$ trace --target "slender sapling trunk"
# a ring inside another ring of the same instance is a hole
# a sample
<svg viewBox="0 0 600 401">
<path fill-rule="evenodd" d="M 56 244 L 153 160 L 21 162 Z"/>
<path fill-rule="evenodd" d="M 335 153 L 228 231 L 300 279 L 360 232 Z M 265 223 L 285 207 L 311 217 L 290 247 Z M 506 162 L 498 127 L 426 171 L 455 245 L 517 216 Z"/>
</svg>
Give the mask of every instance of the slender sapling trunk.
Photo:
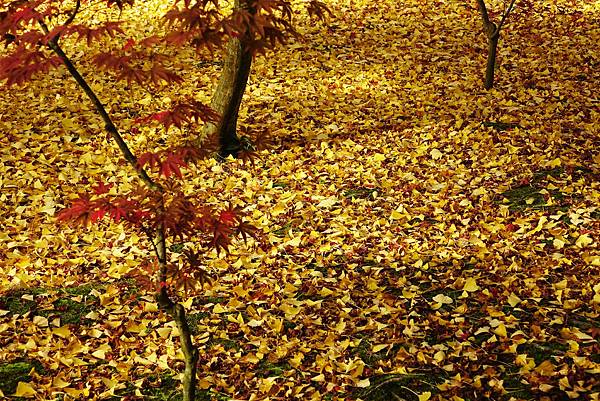
<svg viewBox="0 0 600 401">
<path fill-rule="evenodd" d="M 218 125 L 208 124 L 205 134 L 217 134 L 219 139 L 220 157 L 226 157 L 230 155 L 236 156 L 241 149 L 241 143 L 237 133 L 237 121 L 242 100 L 247 84 L 251 69 L 253 55 L 243 36 L 242 38 L 231 38 L 227 44 L 225 60 L 219 81 L 211 102 L 211 107 L 221 115 L 221 119 Z M 234 5 L 237 10 L 247 6 L 244 0 L 236 0 Z"/>
<path fill-rule="evenodd" d="M 199 356 L 198 350 L 193 343 L 191 331 L 188 324 L 185 309 L 181 304 L 173 302 L 168 293 L 166 286 L 162 285 L 166 282 L 167 276 L 167 264 L 166 243 L 163 235 L 157 236 L 154 248 L 156 253 L 159 265 L 159 271 L 158 271 L 161 288 L 157 297 L 157 301 L 162 310 L 166 312 L 175 322 L 179 332 L 181 347 L 184 356 L 185 368 L 182 381 L 183 387 L 183 401 L 194 401 L 195 397 L 197 377 L 197 363 Z"/>
<path fill-rule="evenodd" d="M 493 87 L 495 71 L 496 60 L 497 52 L 497 48 L 500 36 L 499 32 L 496 34 L 488 35 L 488 54 L 486 71 L 485 76 L 485 88 L 490 89 Z M 492 23 L 490 28 L 493 28 L 495 31 L 495 25 Z"/>
<path fill-rule="evenodd" d="M 485 81 L 484 85 L 487 90 L 493 88 L 497 53 L 497 49 L 500 37 L 501 28 L 502 28 L 508 16 L 513 9 L 516 0 L 512 0 L 508 6 L 503 12 L 501 20 L 498 25 L 495 24 L 490 20 L 486 5 L 485 4 L 485 0 L 477 0 L 478 6 L 482 20 L 483 26 L 483 30 L 488 40 L 488 50 L 487 63 L 485 75 Z"/>
</svg>

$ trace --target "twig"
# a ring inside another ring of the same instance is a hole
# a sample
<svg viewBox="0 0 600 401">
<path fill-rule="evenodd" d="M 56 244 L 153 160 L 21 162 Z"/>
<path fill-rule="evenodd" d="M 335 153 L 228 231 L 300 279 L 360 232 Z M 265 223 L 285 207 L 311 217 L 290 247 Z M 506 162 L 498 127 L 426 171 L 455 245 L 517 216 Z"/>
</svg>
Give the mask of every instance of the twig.
<svg viewBox="0 0 600 401">
<path fill-rule="evenodd" d="M 509 6 L 505 11 L 500 22 L 496 28 L 496 30 L 494 33 L 494 34 L 498 34 L 499 33 L 509 14 L 511 13 L 516 1 L 517 0 L 511 0 L 511 2 Z M 482 1 L 484 0 L 480 0 Z"/>
<path fill-rule="evenodd" d="M 405 386 L 401 386 L 400 388 L 407 390 L 417 397 L 419 397 L 419 394 L 418 394 L 411 389 Z"/>
<path fill-rule="evenodd" d="M 76 3 L 75 7 L 72 13 L 62 26 L 66 26 L 72 23 L 76 16 L 79 11 L 80 7 L 80 0 L 77 0 Z"/>
</svg>

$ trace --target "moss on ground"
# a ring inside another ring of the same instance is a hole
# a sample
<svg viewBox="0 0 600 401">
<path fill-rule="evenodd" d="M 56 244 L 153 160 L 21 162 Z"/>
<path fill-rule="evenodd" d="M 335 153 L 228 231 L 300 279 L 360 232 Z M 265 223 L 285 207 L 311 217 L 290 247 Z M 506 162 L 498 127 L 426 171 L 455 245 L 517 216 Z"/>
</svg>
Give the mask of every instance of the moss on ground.
<svg viewBox="0 0 600 401">
<path fill-rule="evenodd" d="M 35 299 L 35 296 L 45 294 L 46 290 L 44 288 L 36 287 L 8 292 L 1 296 L 0 297 L 0 309 L 7 310 L 14 315 L 23 315 L 27 313 L 37 311 L 38 303 Z M 32 301 L 23 297 L 29 296 L 27 295 L 34 297 Z"/>
<path fill-rule="evenodd" d="M 83 285 L 58 289 L 49 289 L 38 287 L 12 291 L 6 293 L 0 297 L 0 309 L 7 310 L 13 315 L 24 315 L 27 313 L 47 317 L 60 317 L 62 324 L 79 324 L 83 322 L 85 316 L 97 306 L 98 302 L 98 298 L 89 294 L 94 290 L 103 288 L 100 284 L 92 283 Z M 51 298 L 57 297 L 52 303 L 51 307 L 43 305 L 40 300 L 35 298 L 41 295 Z"/>
<path fill-rule="evenodd" d="M 28 382 L 32 379 L 30 373 L 34 370 L 40 374 L 44 373 L 43 367 L 39 361 L 22 359 L 4 363 L 0 363 L 0 390 L 6 395 L 14 394 L 19 382 Z"/>
<path fill-rule="evenodd" d="M 130 383 L 123 389 L 116 391 L 114 396 L 107 399 L 109 401 L 120 401 L 128 397 L 134 399 L 139 399 L 155 401 L 182 401 L 181 384 L 174 373 L 168 372 L 162 374 L 152 375 L 145 378 L 142 388 L 138 389 Z M 227 401 L 231 398 L 224 394 L 207 389 L 196 389 L 196 401 Z M 135 395 L 137 389 L 142 394 L 142 398 Z"/>
<path fill-rule="evenodd" d="M 437 378 L 431 375 L 417 374 L 385 374 L 371 377 L 369 386 L 365 388 L 359 389 L 353 394 L 352 398 L 359 398 L 365 401 L 386 401 L 395 400 L 418 401 L 418 395 L 427 392 L 434 394 L 439 392 L 435 384 L 443 382 L 443 378 Z"/>
<path fill-rule="evenodd" d="M 348 199 L 366 199 L 373 200 L 375 194 L 378 190 L 378 188 L 361 187 L 352 188 L 345 191 L 342 196 Z"/>
<path fill-rule="evenodd" d="M 85 316 L 94 309 L 94 303 L 88 303 L 78 302 L 68 298 L 59 298 L 53 303 L 54 309 L 50 314 L 58 314 L 62 324 L 82 324 L 85 320 Z"/>
</svg>

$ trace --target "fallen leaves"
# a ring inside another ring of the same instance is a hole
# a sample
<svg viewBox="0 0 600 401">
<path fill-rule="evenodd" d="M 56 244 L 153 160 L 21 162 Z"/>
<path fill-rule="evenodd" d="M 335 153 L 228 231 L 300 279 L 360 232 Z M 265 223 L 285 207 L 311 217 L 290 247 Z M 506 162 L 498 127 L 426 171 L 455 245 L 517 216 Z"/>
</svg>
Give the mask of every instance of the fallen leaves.
<svg viewBox="0 0 600 401">
<path fill-rule="evenodd" d="M 436 10 L 426 10 L 420 2 L 366 4 L 334 1 L 335 18 L 326 36 L 310 23 L 302 27 L 308 39 L 256 63 L 240 122 L 256 132 L 269 128 L 281 145 L 254 168 L 208 160 L 195 167 L 185 191 L 203 191 L 215 205 L 239 196 L 250 206 L 253 223 L 267 235 L 262 249 L 239 247 L 239 252 L 221 259 L 211 253 L 202 261 L 218 280 L 185 302 L 201 353 L 200 388 L 238 399 L 344 399 L 357 388 L 377 389 L 380 375 L 400 374 L 398 393 L 410 388 L 419 399 L 495 399 L 512 393 L 516 399 L 597 398 L 598 352 L 597 323 L 600 311 L 598 231 L 598 115 L 594 111 L 598 73 L 592 67 L 597 36 L 589 27 L 598 25 L 594 2 L 574 6 L 582 15 L 573 20 L 542 2 L 535 8 L 536 32 L 531 37 L 530 26 L 512 20 L 503 42 L 496 90 L 481 92 L 482 47 L 478 17 L 466 3 L 439 3 Z M 0 287 L 9 291 L 0 298 L 0 355 L 3 361 L 25 354 L 40 361 L 46 370 L 20 382 L 13 395 L 46 399 L 59 392 L 72 399 L 137 394 L 152 376 L 164 376 L 181 368 L 176 326 L 165 322 L 154 301 L 125 280 L 126 274 L 144 260 L 145 239 L 124 235 L 122 226 L 58 231 L 53 217 L 82 191 L 91 191 L 95 177 L 108 177 L 117 192 L 131 188 L 132 173 L 123 171 L 113 150 L 95 139 L 102 127 L 67 80 L 60 89 L 42 80 L 38 86 L 3 94 L 0 196 L 5 213 L 0 238 Z M 159 97 L 113 85 L 94 75 L 94 81 L 127 133 L 137 117 L 130 113 L 140 105 L 148 115 L 171 107 L 179 92 L 211 84 L 215 69 L 190 70 L 197 56 L 183 53 L 176 58 L 189 73 L 184 84 Z M 157 139 L 157 130 L 126 134 L 138 150 Z M 93 291 L 65 296 L 58 290 L 86 282 L 99 283 Z M 24 98 L 32 99 L 26 108 L 15 108 Z M 573 27 L 586 33 L 562 34 Z M 206 103 L 210 95 L 193 93 Z M 73 323 L 62 322 L 70 312 Z"/>
</svg>

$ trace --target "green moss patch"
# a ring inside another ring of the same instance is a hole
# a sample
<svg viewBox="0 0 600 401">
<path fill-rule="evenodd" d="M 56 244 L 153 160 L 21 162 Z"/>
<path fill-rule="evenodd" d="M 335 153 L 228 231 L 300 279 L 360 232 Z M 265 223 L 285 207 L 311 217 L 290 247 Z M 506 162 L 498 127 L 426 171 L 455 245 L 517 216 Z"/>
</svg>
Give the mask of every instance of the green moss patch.
<svg viewBox="0 0 600 401">
<path fill-rule="evenodd" d="M 372 352 L 373 344 L 364 337 L 355 349 L 353 350 L 352 354 L 358 355 L 365 364 L 366 365 L 371 367 L 380 361 L 385 360 L 389 360 L 393 358 L 399 349 L 399 346 L 394 346 L 391 350 L 387 349 L 382 350 L 378 352 Z"/>
<path fill-rule="evenodd" d="M 361 187 L 356 187 L 358 188 L 353 188 L 346 190 L 343 194 L 344 197 L 348 199 L 374 199 L 375 192 L 377 192 L 377 188 Z"/>
<path fill-rule="evenodd" d="M 38 303 L 35 298 L 37 296 L 46 293 L 46 290 L 42 288 L 31 288 L 27 289 L 8 292 L 4 295 L 0 296 L 0 309 L 7 310 L 14 315 L 23 315 L 29 312 L 33 312 L 37 311 Z M 27 299 L 31 296 L 34 300 Z"/>
<path fill-rule="evenodd" d="M 33 360 L 15 360 L 15 361 L 4 363 L 0 363 L 0 390 L 6 395 L 14 394 L 19 382 L 28 382 L 32 379 L 30 373 L 34 370 L 41 375 L 45 372 L 40 362 Z"/>
<path fill-rule="evenodd" d="M 43 311 L 51 315 L 58 314 L 62 324 L 82 324 L 85 320 L 85 315 L 86 315 L 93 310 L 94 302 L 78 302 L 68 298 L 58 298 L 53 304 L 55 309 L 51 311 Z"/>
<path fill-rule="evenodd" d="M 29 313 L 50 318 L 60 317 L 62 324 L 78 324 L 83 323 L 87 314 L 97 307 L 98 303 L 98 297 L 91 295 L 92 291 L 96 289 L 101 289 L 100 285 L 93 283 L 83 285 L 58 289 L 33 288 L 9 292 L 4 295 L 0 296 L 0 309 L 7 310 L 13 315 L 23 315 Z M 43 299 L 45 302 L 39 302 Z"/>
<path fill-rule="evenodd" d="M 263 359 L 259 364 L 257 368 L 256 376 L 265 378 L 268 377 L 279 377 L 284 376 L 284 372 L 291 370 L 292 368 L 290 364 L 285 362 L 272 363 L 267 360 Z"/>
<path fill-rule="evenodd" d="M 481 124 L 485 127 L 490 127 L 497 131 L 505 131 L 517 128 L 521 128 L 519 124 L 518 123 L 508 122 L 489 121 L 485 121 Z"/>
<path fill-rule="evenodd" d="M 406 374 L 402 375 L 394 374 L 387 374 L 370 377 L 370 386 L 358 390 L 353 394 L 353 398 L 359 398 L 365 401 L 386 401 L 395 400 L 418 401 L 418 395 L 427 392 L 435 394 L 439 391 L 435 384 L 443 382 L 442 378 L 436 379 L 434 375 L 414 374 Z"/>
<path fill-rule="evenodd" d="M 529 208 L 540 208 L 546 205 L 544 194 L 541 194 L 539 189 L 531 185 L 523 185 L 503 192 L 501 195 L 508 204 L 511 210 L 521 210 Z"/>
</svg>

